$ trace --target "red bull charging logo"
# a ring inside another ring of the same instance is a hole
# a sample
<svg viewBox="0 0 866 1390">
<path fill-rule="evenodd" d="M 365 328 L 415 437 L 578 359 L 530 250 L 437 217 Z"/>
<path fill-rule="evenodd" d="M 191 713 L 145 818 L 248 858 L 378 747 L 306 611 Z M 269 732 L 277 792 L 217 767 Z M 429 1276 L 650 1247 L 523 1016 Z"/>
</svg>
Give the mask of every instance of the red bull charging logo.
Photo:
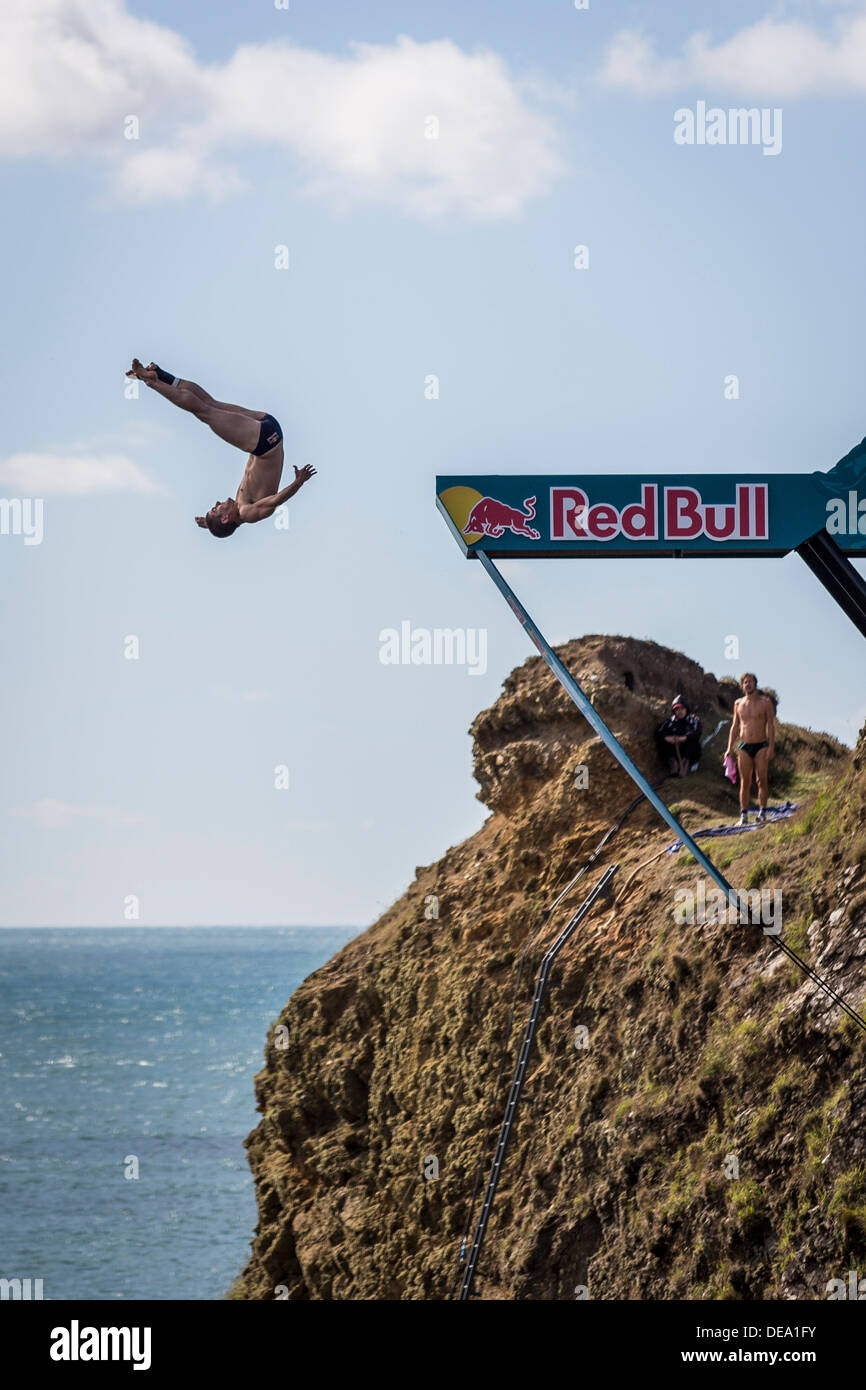
<svg viewBox="0 0 866 1390">
<path fill-rule="evenodd" d="M 536 496 L 532 496 L 524 500 L 522 511 L 511 507 L 497 499 L 487 496 L 480 499 L 473 508 L 466 524 L 462 529 L 464 535 L 480 534 L 497 539 L 502 536 L 505 530 L 534 539 L 540 539 L 540 532 L 527 524 L 535 515 Z"/>
</svg>

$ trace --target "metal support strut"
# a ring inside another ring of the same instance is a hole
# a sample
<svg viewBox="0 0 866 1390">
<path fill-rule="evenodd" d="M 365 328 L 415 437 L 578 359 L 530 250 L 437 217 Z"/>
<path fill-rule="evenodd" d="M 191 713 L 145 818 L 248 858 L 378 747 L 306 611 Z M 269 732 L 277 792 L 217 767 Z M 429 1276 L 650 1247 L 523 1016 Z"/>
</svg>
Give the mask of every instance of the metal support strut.
<svg viewBox="0 0 866 1390">
<path fill-rule="evenodd" d="M 545 953 L 540 966 L 532 1005 L 509 1094 L 491 1171 L 457 1301 L 467 1301 L 480 1254 L 519 1101 L 551 967 L 559 952 L 598 899 L 604 895 L 618 866 L 614 865 L 608 868 L 595 886 Z"/>
<path fill-rule="evenodd" d="M 737 893 L 682 826 L 637 767 L 601 718 L 577 682 L 556 655 L 491 559 L 483 550 L 477 550 L 475 554 L 508 603 L 546 663 L 577 707 L 617 760 L 661 817 L 683 842 L 703 869 L 722 890 L 733 907 L 738 910 Z"/>
<path fill-rule="evenodd" d="M 866 637 L 866 583 L 842 550 L 838 547 L 826 530 L 822 530 L 796 548 L 797 552 L 862 634 Z"/>
</svg>

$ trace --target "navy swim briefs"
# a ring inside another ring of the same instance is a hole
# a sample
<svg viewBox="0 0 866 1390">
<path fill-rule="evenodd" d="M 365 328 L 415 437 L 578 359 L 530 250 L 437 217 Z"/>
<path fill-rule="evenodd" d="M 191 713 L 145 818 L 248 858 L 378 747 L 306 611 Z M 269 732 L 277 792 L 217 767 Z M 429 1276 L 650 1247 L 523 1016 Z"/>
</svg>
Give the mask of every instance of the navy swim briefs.
<svg viewBox="0 0 866 1390">
<path fill-rule="evenodd" d="M 260 456 L 268 452 L 281 442 L 283 438 L 281 427 L 275 417 L 266 413 L 260 423 L 260 431 L 257 446 L 252 452 L 254 456 Z"/>
</svg>

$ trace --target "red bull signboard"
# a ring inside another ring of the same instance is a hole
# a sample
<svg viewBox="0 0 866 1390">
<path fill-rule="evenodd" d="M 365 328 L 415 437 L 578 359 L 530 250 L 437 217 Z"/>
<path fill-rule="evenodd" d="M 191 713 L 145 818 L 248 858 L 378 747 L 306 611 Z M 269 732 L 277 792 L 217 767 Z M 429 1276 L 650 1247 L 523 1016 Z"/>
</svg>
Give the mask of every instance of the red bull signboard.
<svg viewBox="0 0 866 1390">
<path fill-rule="evenodd" d="M 498 557 L 617 556 L 782 556 L 825 529 L 848 556 L 866 556 L 866 440 L 827 473 L 743 475 L 484 475 L 436 478 L 437 503 L 454 536 L 468 557 L 480 551 Z"/>
<path fill-rule="evenodd" d="M 516 475 L 443 476 L 436 479 L 437 505 L 464 554 L 479 561 L 570 700 L 666 824 L 675 832 L 729 901 L 735 891 L 641 772 L 525 608 L 496 564 L 497 557 L 618 556 L 781 556 L 795 550 L 861 634 L 866 637 L 866 583 L 850 557 L 866 556 L 866 439 L 826 473 L 748 475 Z M 813 972 L 813 981 L 866 1030 L 866 1021 Z M 778 947 L 808 971 L 802 959 L 781 940 Z"/>
<path fill-rule="evenodd" d="M 541 476 L 485 475 L 436 478 L 437 504 L 465 556 L 476 559 L 498 589 L 559 684 L 650 805 L 679 838 L 729 901 L 736 902 L 735 891 L 643 774 L 539 628 L 497 566 L 496 557 L 619 556 L 781 556 L 795 550 L 862 635 L 866 637 L 866 581 L 851 562 L 851 556 L 866 556 L 866 439 L 826 473 L 750 475 L 555 475 Z M 804 968 L 825 993 L 866 1031 L 865 1021 L 781 939 L 777 946 Z M 480 1221 L 472 1250 L 476 1254 L 484 1228 Z M 495 1190 L 496 1162 L 488 1192 Z"/>
</svg>

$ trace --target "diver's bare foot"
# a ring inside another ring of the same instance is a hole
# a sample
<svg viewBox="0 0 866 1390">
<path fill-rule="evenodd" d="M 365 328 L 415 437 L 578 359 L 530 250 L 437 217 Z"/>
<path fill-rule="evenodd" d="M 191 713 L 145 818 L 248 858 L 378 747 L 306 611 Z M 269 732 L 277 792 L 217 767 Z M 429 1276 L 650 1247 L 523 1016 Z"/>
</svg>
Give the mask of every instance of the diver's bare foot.
<svg viewBox="0 0 866 1390">
<path fill-rule="evenodd" d="M 127 376 L 136 378 L 141 380 L 148 384 L 153 384 L 157 378 L 155 366 L 152 364 L 146 368 L 137 358 L 133 358 L 132 365 L 130 369 L 126 372 Z"/>
</svg>

